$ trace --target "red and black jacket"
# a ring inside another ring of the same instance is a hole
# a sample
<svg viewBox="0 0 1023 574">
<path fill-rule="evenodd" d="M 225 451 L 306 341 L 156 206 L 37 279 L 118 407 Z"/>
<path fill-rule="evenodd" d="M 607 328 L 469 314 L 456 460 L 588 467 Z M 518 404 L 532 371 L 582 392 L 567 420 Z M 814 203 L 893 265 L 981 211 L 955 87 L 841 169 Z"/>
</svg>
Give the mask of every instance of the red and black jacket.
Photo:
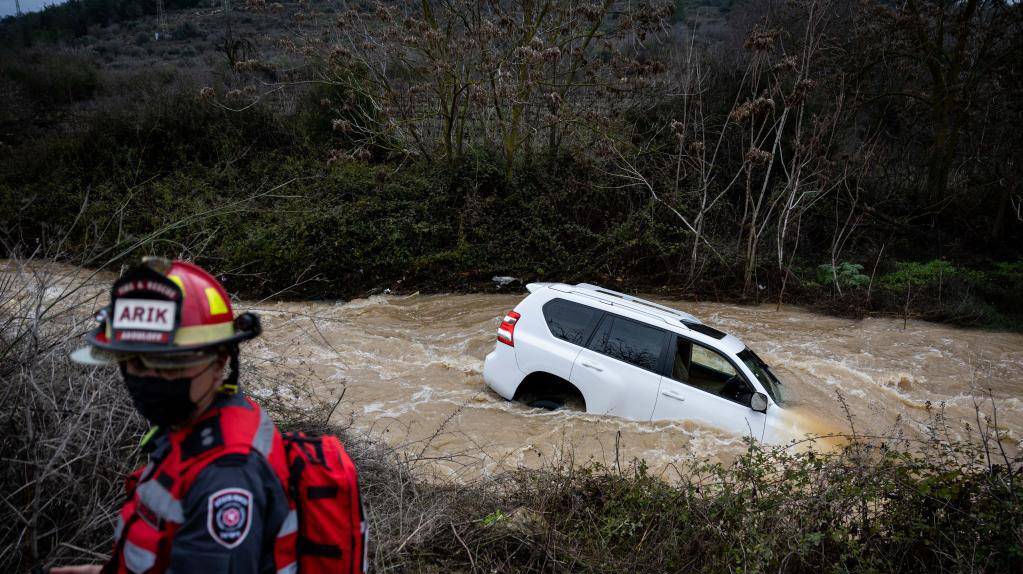
<svg viewBox="0 0 1023 574">
<path fill-rule="evenodd" d="M 186 428 L 171 431 L 156 438 L 149 462 L 126 480 L 127 501 L 120 512 L 115 533 L 114 555 L 104 569 L 104 573 L 141 572 L 281 573 L 296 573 L 297 514 L 284 486 L 288 484 L 287 462 L 281 435 L 265 412 L 254 402 L 240 395 L 221 397 L 198 421 Z"/>
</svg>

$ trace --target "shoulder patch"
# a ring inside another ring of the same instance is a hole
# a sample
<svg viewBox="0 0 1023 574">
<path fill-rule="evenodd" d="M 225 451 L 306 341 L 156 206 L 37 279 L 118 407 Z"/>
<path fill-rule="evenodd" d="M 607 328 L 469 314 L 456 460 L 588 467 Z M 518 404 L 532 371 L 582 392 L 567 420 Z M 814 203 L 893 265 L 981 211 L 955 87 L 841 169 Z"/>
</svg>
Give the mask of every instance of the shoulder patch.
<svg viewBox="0 0 1023 574">
<path fill-rule="evenodd" d="M 236 547 L 244 541 L 250 529 L 252 517 L 253 496 L 248 490 L 240 488 L 230 488 L 220 490 L 210 495 L 208 500 L 207 523 L 209 533 L 216 542 L 229 549 Z"/>
</svg>

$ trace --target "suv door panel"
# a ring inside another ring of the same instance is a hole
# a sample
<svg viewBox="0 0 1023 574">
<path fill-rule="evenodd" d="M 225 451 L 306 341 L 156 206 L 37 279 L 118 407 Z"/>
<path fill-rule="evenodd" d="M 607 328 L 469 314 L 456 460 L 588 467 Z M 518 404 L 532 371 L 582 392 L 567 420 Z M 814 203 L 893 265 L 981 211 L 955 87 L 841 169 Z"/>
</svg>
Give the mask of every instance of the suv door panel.
<svg viewBox="0 0 1023 574">
<path fill-rule="evenodd" d="M 767 415 L 752 410 L 747 406 L 676 380 L 668 376 L 662 378 L 651 420 L 689 420 L 742 435 L 752 435 L 758 439 L 762 439 Z M 691 343 L 690 358 L 707 357 L 706 353 L 712 353 L 710 360 L 704 359 L 700 365 L 694 361 L 689 364 L 687 369 L 675 367 L 670 371 L 674 376 L 687 371 L 689 376 L 706 376 L 711 370 L 706 365 L 717 363 L 722 372 L 726 365 L 745 380 L 745 375 L 723 356 L 697 343 L 676 335 L 671 340 L 671 353 L 676 353 L 679 341 Z M 669 359 L 668 364 L 672 365 L 674 361 Z M 712 384 L 706 388 L 717 388 Z"/>
<path fill-rule="evenodd" d="M 655 404 L 661 377 L 659 372 L 669 339 L 669 332 L 648 325 L 613 315 L 606 314 L 590 341 L 589 347 L 580 352 L 573 367 L 571 381 L 587 397 L 587 412 L 620 416 L 636 420 L 649 420 Z"/>
</svg>

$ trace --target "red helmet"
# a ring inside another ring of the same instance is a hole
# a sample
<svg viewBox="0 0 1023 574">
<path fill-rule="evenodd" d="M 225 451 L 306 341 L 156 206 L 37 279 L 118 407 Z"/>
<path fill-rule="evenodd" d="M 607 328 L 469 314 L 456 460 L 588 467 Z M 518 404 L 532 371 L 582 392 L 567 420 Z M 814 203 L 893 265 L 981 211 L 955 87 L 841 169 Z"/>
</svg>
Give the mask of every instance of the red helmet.
<svg viewBox="0 0 1023 574">
<path fill-rule="evenodd" d="M 162 357 L 168 361 L 168 365 L 187 363 L 190 357 L 202 356 L 217 348 L 232 348 L 242 341 L 258 336 L 261 331 L 258 316 L 246 312 L 235 319 L 227 292 L 215 278 L 203 269 L 191 263 L 160 258 L 145 258 L 142 264 L 129 270 L 115 282 L 111 291 L 110 304 L 97 315 L 100 325 L 86 336 L 89 345 L 72 353 L 72 360 L 87 364 L 109 364 L 129 356 Z"/>
</svg>

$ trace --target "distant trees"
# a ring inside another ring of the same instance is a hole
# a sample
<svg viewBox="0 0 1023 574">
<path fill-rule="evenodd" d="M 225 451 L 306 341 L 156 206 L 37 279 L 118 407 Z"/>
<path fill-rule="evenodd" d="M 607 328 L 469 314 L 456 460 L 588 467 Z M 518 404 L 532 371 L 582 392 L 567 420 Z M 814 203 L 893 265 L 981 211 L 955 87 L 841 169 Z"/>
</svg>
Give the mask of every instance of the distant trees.
<svg viewBox="0 0 1023 574">
<path fill-rule="evenodd" d="M 437 3 L 425 1 L 406 4 L 377 3 L 372 10 L 349 9 L 336 18 L 334 31 L 327 40 L 315 38 L 300 47 L 320 55 L 319 80 L 355 94 L 361 105 L 346 116 L 340 128 L 379 140 L 382 136 L 405 153 L 452 162 L 472 148 L 498 149 L 509 169 L 519 157 L 542 149 L 555 153 L 566 145 L 573 149 L 589 145 L 620 124 L 626 111 L 654 99 L 666 68 L 647 56 L 648 47 L 673 13 L 671 5 L 652 2 L 637 3 L 608 0 L 592 3 L 569 0 L 531 0 L 497 1 L 455 0 Z"/>
<path fill-rule="evenodd" d="M 935 210 L 948 206 L 952 187 L 963 187 L 963 177 L 978 176 L 977 166 L 986 163 L 984 158 L 970 156 L 991 151 L 976 148 L 981 143 L 969 135 L 1001 124 L 1018 106 L 1019 91 L 1013 94 L 1009 91 L 1023 58 L 1020 43 L 1021 7 L 1019 3 L 1000 0 L 909 0 L 895 4 L 871 0 L 865 4 L 857 19 L 854 48 L 848 63 L 856 78 L 862 105 L 872 106 L 897 106 L 902 109 L 906 123 L 918 124 L 918 129 L 912 129 L 914 143 L 920 143 L 924 168 L 918 175 L 918 189 Z"/>
<path fill-rule="evenodd" d="M 817 88 L 825 76 L 822 54 L 832 47 L 829 32 L 836 3 L 818 0 L 790 2 L 771 18 L 763 15 L 746 33 L 739 53 L 730 61 L 736 68 L 729 70 L 693 46 L 672 58 L 675 82 L 669 91 L 675 95 L 667 109 L 674 117 L 662 119 L 651 140 L 635 147 L 616 146 L 617 173 L 628 186 L 644 186 L 658 202 L 667 205 L 683 227 L 690 232 L 688 271 L 692 281 L 698 280 L 704 253 L 732 252 L 730 259 L 741 263 L 743 294 L 756 295 L 757 270 L 765 242 L 773 237 L 777 276 L 786 277 L 798 244 L 803 213 L 844 182 L 843 168 L 831 162 L 832 142 L 844 115 L 843 100 Z M 711 76 L 726 73 L 728 83 L 713 89 Z M 718 228 L 716 237 L 708 236 L 707 228 Z"/>
<path fill-rule="evenodd" d="M 331 157 L 381 157 L 367 148 L 451 163 L 477 148 L 498 153 L 508 173 L 522 158 L 568 151 L 585 156 L 621 187 L 643 189 L 677 221 L 688 255 L 677 265 L 697 282 L 709 257 L 739 268 L 744 293 L 754 297 L 761 287 L 757 278 L 768 245 L 781 298 L 804 233 L 814 238 L 808 248 L 824 249 L 832 269 L 864 238 L 875 250 L 887 240 L 867 231 L 930 222 L 952 205 L 969 204 L 952 227 L 966 224 L 964 217 L 996 217 L 990 235 L 1003 234 L 1018 210 L 1020 147 L 999 144 L 1023 139 L 1018 101 L 1021 6 L 999 0 L 908 0 L 902 4 L 816 0 L 735 3 L 726 25 L 733 40 L 712 46 L 699 42 L 671 6 L 654 2 L 548 0 L 454 1 L 381 4 L 341 11 L 327 35 L 296 34 L 295 52 L 315 55 L 315 82 L 337 89 L 335 128 L 344 148 Z M 304 22 L 326 16 L 310 11 Z"/>
<path fill-rule="evenodd" d="M 156 0 L 67 0 L 66 2 L 49 6 L 38 12 L 25 13 L 22 17 L 5 19 L 0 27 L 0 38 L 10 39 L 21 37 L 29 44 L 37 40 L 54 41 L 81 37 L 86 35 L 90 26 L 108 26 L 114 23 L 156 14 Z M 165 8 L 170 10 L 196 7 L 201 0 L 165 0 Z"/>
</svg>

